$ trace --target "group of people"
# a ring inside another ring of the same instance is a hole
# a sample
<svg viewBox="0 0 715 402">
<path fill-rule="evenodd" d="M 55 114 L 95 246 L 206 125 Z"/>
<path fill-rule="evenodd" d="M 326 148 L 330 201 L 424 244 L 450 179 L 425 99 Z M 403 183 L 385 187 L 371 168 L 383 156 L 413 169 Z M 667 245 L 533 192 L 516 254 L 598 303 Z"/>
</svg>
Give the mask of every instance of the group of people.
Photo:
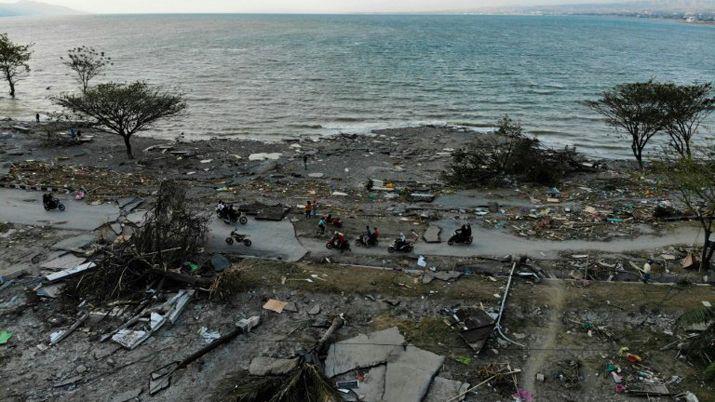
<svg viewBox="0 0 715 402">
<path fill-rule="evenodd" d="M 380 234 L 378 227 L 374 227 L 372 232 L 369 225 L 366 225 L 366 230 L 362 236 L 362 241 L 364 245 L 369 246 L 373 246 L 377 245 L 379 240 Z"/>
<path fill-rule="evenodd" d="M 305 205 L 304 208 L 305 216 L 306 218 L 310 218 L 316 216 L 317 212 L 317 205 L 318 207 L 317 201 L 312 202 L 308 200 Z"/>
<path fill-rule="evenodd" d="M 215 209 L 218 216 L 222 219 L 228 220 L 232 220 L 238 216 L 238 210 L 237 212 L 232 203 L 227 204 L 220 200 L 219 200 L 217 205 Z"/>
</svg>

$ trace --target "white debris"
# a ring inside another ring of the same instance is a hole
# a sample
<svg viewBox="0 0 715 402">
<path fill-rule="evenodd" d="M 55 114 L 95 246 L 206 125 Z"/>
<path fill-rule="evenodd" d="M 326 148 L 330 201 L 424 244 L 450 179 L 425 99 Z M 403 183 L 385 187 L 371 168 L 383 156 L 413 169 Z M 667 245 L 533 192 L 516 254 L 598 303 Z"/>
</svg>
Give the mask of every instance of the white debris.
<svg viewBox="0 0 715 402">
<path fill-rule="evenodd" d="M 282 155 L 281 153 L 256 153 L 249 155 L 249 160 L 252 161 L 275 160 L 278 160 Z"/>
</svg>

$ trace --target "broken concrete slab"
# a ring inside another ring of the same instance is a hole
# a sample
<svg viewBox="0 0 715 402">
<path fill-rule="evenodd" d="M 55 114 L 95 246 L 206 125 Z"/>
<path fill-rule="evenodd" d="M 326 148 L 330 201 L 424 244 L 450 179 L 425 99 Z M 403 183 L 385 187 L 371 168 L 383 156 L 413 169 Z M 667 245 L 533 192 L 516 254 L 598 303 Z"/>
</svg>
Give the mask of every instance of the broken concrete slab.
<svg viewBox="0 0 715 402">
<path fill-rule="evenodd" d="M 430 225 L 424 233 L 423 236 L 424 241 L 428 243 L 441 243 L 440 234 L 442 230 L 439 226 L 435 225 Z"/>
<path fill-rule="evenodd" d="M 146 215 L 148 211 L 144 210 L 136 210 L 131 213 L 127 215 L 126 216 L 127 221 L 134 223 L 136 225 L 141 226 L 144 222 L 146 218 Z"/>
<path fill-rule="evenodd" d="M 298 308 L 296 304 L 293 302 L 289 302 L 285 304 L 284 311 L 293 312 L 293 313 L 298 312 Z"/>
<path fill-rule="evenodd" d="M 150 379 L 149 392 L 151 396 L 170 386 L 170 382 L 171 376 L 167 376 L 161 377 L 157 379 Z"/>
<path fill-rule="evenodd" d="M 325 361 L 325 373 L 329 378 L 359 368 L 371 367 L 383 363 L 387 362 L 390 357 L 401 353 L 404 348 L 405 343 L 405 339 L 400 333 L 396 326 L 388 329 L 367 334 L 361 334 L 353 338 L 334 343 L 329 348 L 327 357 Z"/>
<path fill-rule="evenodd" d="M 360 398 L 353 400 L 368 402 L 379 402 L 383 401 L 383 395 L 385 391 L 385 379 L 386 365 L 382 364 L 369 369 L 365 374 L 364 372 L 362 381 L 358 381 L 358 387 L 351 390 Z M 356 378 L 356 372 L 350 372 L 339 377 L 340 380 L 348 380 Z"/>
<path fill-rule="evenodd" d="M 64 288 L 64 284 L 55 284 L 53 285 L 43 286 L 36 291 L 37 296 L 41 297 L 54 298 L 58 297 L 61 293 L 63 288 Z"/>
<path fill-rule="evenodd" d="M 86 258 L 77 256 L 71 253 L 67 253 L 59 257 L 45 262 L 40 265 L 41 268 L 46 269 L 59 270 L 72 268 L 84 263 L 86 260 Z"/>
<path fill-rule="evenodd" d="M 385 374 L 385 391 L 382 400 L 394 402 L 420 402 L 424 399 L 435 376 L 441 367 L 445 359 L 444 357 L 408 344 L 404 351 L 398 354 L 396 358 L 388 362 Z"/>
<path fill-rule="evenodd" d="M 430 203 L 434 201 L 436 197 L 434 194 L 430 193 L 415 192 L 410 194 L 409 195 L 408 199 L 413 202 L 423 202 Z"/>
<path fill-rule="evenodd" d="M 321 306 L 318 304 L 314 305 L 308 312 L 309 315 L 316 315 L 320 314 L 321 310 Z"/>
<path fill-rule="evenodd" d="M 298 362 L 298 358 L 289 359 L 265 357 L 260 356 L 251 360 L 249 367 L 249 373 L 256 376 L 279 375 L 285 374 L 297 367 Z"/>
<path fill-rule="evenodd" d="M 143 391 L 143 386 L 135 389 L 129 390 L 116 395 L 109 402 L 124 402 L 128 401 L 133 400 L 139 397 Z"/>
<path fill-rule="evenodd" d="M 438 271 L 432 273 L 435 278 L 444 281 L 448 281 L 455 280 L 459 278 L 463 275 L 463 273 L 458 271 Z"/>
<path fill-rule="evenodd" d="M 51 248 L 54 250 L 61 250 L 75 252 L 83 252 L 83 249 L 96 241 L 96 237 L 92 234 L 83 234 L 76 236 L 70 237 L 63 240 L 54 244 Z"/>
<path fill-rule="evenodd" d="M 470 386 L 470 384 L 447 379 L 440 377 L 435 377 L 423 402 L 433 402 L 456 401 L 463 401 L 466 395 L 464 395 L 456 399 L 454 399 L 468 390 Z"/>
</svg>

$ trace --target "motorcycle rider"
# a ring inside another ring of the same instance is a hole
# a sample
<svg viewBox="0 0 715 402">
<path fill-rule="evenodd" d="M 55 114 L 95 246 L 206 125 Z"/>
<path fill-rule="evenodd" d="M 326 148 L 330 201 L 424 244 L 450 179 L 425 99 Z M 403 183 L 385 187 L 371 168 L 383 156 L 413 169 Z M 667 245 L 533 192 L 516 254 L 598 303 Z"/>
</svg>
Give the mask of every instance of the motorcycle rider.
<svg viewBox="0 0 715 402">
<path fill-rule="evenodd" d="M 44 194 L 43 195 L 43 205 L 44 205 L 50 208 L 53 208 L 54 204 L 54 198 L 50 193 L 46 193 Z"/>
<path fill-rule="evenodd" d="M 399 237 L 395 242 L 395 249 L 400 250 L 408 243 L 406 238 L 403 232 L 400 232 Z"/>
<path fill-rule="evenodd" d="M 469 223 L 465 223 L 458 229 L 454 232 L 457 241 L 464 241 L 470 238 L 471 236 L 471 226 Z"/>
<path fill-rule="evenodd" d="M 226 207 L 225 203 L 221 200 L 219 200 L 217 205 L 215 209 L 218 215 L 221 216 L 223 215 L 224 210 Z"/>
</svg>

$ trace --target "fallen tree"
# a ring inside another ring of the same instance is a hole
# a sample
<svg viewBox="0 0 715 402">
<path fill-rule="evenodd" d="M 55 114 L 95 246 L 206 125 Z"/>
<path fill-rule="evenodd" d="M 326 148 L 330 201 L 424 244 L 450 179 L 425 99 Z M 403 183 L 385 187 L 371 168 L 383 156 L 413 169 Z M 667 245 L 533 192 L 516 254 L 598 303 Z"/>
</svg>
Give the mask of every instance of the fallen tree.
<svg viewBox="0 0 715 402">
<path fill-rule="evenodd" d="M 154 207 L 146 215 L 143 224 L 138 225 L 130 238 L 123 242 L 117 242 L 99 251 L 93 258 L 97 268 L 87 272 L 71 282 L 66 288 L 69 295 L 78 299 L 87 299 L 99 302 L 136 295 L 142 295 L 147 288 L 157 283 L 162 279 L 200 286 L 210 286 L 213 280 L 180 273 L 172 270 L 179 267 L 189 259 L 200 252 L 205 242 L 208 229 L 208 216 L 191 207 L 184 190 L 177 182 L 167 181 L 161 184 Z"/>
</svg>

